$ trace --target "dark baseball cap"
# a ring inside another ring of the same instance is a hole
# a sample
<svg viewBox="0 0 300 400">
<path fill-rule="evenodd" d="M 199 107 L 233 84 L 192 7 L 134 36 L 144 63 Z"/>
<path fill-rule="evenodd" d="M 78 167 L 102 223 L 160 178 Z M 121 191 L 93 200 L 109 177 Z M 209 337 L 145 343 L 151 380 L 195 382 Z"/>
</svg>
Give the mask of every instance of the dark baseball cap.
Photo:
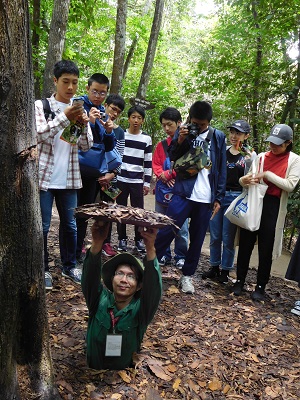
<svg viewBox="0 0 300 400">
<path fill-rule="evenodd" d="M 235 120 L 231 125 L 227 126 L 228 129 L 233 128 L 240 132 L 245 133 L 250 133 L 251 131 L 250 125 L 244 120 Z"/>
<path fill-rule="evenodd" d="M 273 143 L 276 145 L 280 145 L 287 141 L 292 141 L 293 139 L 293 131 L 290 126 L 289 126 L 285 124 L 276 124 L 271 130 L 270 135 L 265 141 Z"/>
</svg>

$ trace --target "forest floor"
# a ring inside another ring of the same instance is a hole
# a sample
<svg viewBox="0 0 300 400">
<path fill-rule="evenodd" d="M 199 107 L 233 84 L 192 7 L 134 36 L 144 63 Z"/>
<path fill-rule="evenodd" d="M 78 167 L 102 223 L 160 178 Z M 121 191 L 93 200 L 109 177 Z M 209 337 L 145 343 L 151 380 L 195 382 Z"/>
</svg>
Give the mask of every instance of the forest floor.
<svg viewBox="0 0 300 400">
<path fill-rule="evenodd" d="M 49 239 L 54 289 L 46 294 L 52 354 L 56 383 L 62 398 L 66 400 L 98 399 L 141 400 L 178 399 L 220 400 L 225 399 L 259 400 L 278 399 L 300 399 L 300 318 L 290 312 L 295 300 L 300 299 L 300 290 L 296 283 L 288 282 L 280 278 L 272 277 L 267 288 L 267 297 L 264 303 L 254 303 L 249 296 L 255 285 L 256 271 L 249 270 L 247 291 L 240 298 L 230 294 L 230 284 L 222 285 L 210 280 L 202 280 L 201 272 L 209 267 L 208 257 L 202 254 L 194 282 L 196 291 L 194 295 L 183 294 L 177 286 L 181 271 L 172 266 L 163 268 L 163 297 L 155 317 L 145 334 L 141 352 L 134 358 L 135 367 L 120 371 L 98 371 L 87 368 L 85 353 L 85 336 L 87 327 L 88 313 L 80 286 L 61 276 L 58 246 L 58 223 L 53 223 Z M 116 227 L 113 223 L 113 245 L 117 245 Z M 133 237 L 132 227 L 128 226 L 129 236 Z M 29 394 L 24 400 L 32 399 Z M 90 233 L 86 238 L 90 242 Z"/>
</svg>

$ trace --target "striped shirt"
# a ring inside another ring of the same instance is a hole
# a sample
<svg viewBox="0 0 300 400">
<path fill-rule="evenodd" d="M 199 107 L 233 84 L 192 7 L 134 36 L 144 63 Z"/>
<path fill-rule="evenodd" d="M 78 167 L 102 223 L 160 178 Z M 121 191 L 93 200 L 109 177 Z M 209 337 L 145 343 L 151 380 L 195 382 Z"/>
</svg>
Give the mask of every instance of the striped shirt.
<svg viewBox="0 0 300 400">
<path fill-rule="evenodd" d="M 38 99 L 35 103 L 35 114 L 37 134 L 39 165 L 39 186 L 40 190 L 48 190 L 54 167 L 54 147 L 55 137 L 58 133 L 60 136 L 63 131 L 70 123 L 64 112 L 60 112 L 59 105 L 53 94 L 48 100 L 50 105 L 50 108 L 56 115 L 53 121 L 51 115 L 46 122 L 43 108 L 42 101 Z M 89 124 L 84 127 L 82 135 L 79 138 L 76 145 L 70 145 L 70 155 L 66 180 L 66 189 L 78 189 L 82 187 L 82 183 L 81 178 L 78 159 L 78 149 L 86 151 L 91 147 L 93 142 L 92 133 Z"/>
<path fill-rule="evenodd" d="M 126 129 L 125 134 L 125 146 L 120 175 L 118 175 L 117 179 L 122 182 L 129 183 L 142 183 L 149 188 L 152 175 L 152 141 L 150 136 L 143 132 L 138 134 L 131 134 Z"/>
</svg>

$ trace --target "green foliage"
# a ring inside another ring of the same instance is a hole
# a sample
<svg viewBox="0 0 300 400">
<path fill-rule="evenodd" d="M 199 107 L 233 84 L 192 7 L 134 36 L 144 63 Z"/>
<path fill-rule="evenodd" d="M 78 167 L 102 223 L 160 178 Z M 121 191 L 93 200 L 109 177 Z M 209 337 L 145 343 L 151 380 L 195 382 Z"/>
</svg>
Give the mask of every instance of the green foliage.
<svg viewBox="0 0 300 400">
<path fill-rule="evenodd" d="M 257 0 L 255 2 L 215 0 L 216 9 L 209 14 L 206 2 L 199 3 L 194 0 L 166 0 L 163 22 L 146 98 L 156 106 L 154 110 L 148 111 L 144 127 L 153 138 L 155 144 L 164 137 L 159 121 L 159 115 L 164 108 L 171 106 L 178 107 L 185 121 L 191 103 L 201 98 L 212 102 L 214 113 L 213 125 L 225 131 L 228 123 L 237 118 L 245 118 L 258 132 L 257 142 L 259 150 L 263 150 L 265 145 L 263 140 L 272 126 L 280 120 L 282 111 L 290 93 L 295 89 L 297 66 L 294 60 L 290 59 L 287 52 L 289 48 L 297 39 L 299 25 L 300 5 L 299 0 L 290 0 L 290 2 Z M 71 0 L 68 28 L 64 53 L 64 57 L 73 60 L 78 64 L 81 74 L 79 92 L 83 94 L 88 77 L 95 72 L 101 72 L 111 77 L 113 58 L 117 4 L 115 0 L 95 0 L 94 2 Z M 155 2 L 136 1 L 128 0 L 128 11 L 126 41 L 126 50 L 128 51 L 134 37 L 138 36 L 137 45 L 122 88 L 122 93 L 128 105 L 120 121 L 122 126 L 127 127 L 126 113 L 129 106 L 129 99 L 135 96 L 139 82 L 147 49 L 154 11 Z M 41 0 L 41 25 L 31 28 L 41 35 L 39 48 L 34 50 L 33 58 L 39 61 L 39 69 L 35 72 L 36 76 L 42 76 L 47 47 L 48 32 L 50 26 L 53 3 Z M 299 125 L 299 105 L 291 121 Z M 296 140 L 295 148 L 300 147 Z M 296 124 L 296 139 L 298 131 Z"/>
</svg>

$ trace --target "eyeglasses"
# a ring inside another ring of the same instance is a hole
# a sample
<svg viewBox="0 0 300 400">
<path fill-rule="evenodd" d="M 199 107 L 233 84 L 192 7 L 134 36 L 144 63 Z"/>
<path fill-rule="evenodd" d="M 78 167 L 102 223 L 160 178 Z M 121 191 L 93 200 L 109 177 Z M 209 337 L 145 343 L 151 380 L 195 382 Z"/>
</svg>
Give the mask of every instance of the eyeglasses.
<svg viewBox="0 0 300 400">
<path fill-rule="evenodd" d="M 93 90 L 92 88 L 91 93 L 95 96 L 103 97 L 107 95 L 107 92 L 103 91 L 100 92 L 94 89 Z"/>
<path fill-rule="evenodd" d="M 136 280 L 136 276 L 133 274 L 125 274 L 125 273 L 121 271 L 117 271 L 116 273 L 115 271 L 115 276 L 121 279 L 123 279 L 125 277 L 128 282 L 135 282 Z"/>
<path fill-rule="evenodd" d="M 118 108 L 114 106 L 110 105 L 109 104 L 109 108 L 116 114 L 118 115 L 123 111 Z"/>
</svg>

